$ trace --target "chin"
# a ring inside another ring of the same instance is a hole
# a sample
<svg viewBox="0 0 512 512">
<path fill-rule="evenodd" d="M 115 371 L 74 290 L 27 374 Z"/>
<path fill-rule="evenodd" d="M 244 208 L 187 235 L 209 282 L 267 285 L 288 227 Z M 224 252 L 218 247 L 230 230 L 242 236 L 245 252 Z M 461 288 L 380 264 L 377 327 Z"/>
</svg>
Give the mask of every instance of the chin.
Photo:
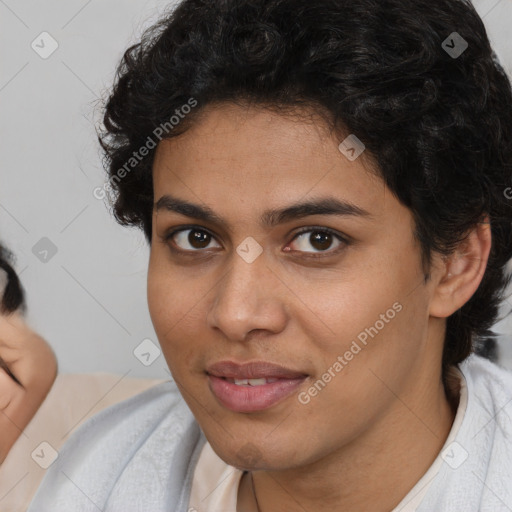
<svg viewBox="0 0 512 512">
<path fill-rule="evenodd" d="M 283 470 L 301 464 L 299 461 L 295 461 L 296 451 L 291 448 L 288 451 L 286 446 L 281 446 L 281 450 L 277 450 L 272 446 L 264 446 L 256 441 L 252 440 L 241 440 L 234 446 L 232 440 L 227 439 L 228 445 L 219 446 L 210 441 L 211 446 L 220 458 L 230 465 L 242 471 L 269 470 Z"/>
</svg>

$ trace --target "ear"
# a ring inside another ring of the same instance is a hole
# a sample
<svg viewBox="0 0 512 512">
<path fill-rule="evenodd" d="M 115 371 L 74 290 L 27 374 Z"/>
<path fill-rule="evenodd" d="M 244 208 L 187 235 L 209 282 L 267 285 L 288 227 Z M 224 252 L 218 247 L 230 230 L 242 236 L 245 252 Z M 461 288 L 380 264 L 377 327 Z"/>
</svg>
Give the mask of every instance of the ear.
<svg viewBox="0 0 512 512">
<path fill-rule="evenodd" d="M 443 318 L 448 317 L 458 310 L 470 299 L 477 289 L 484 275 L 487 266 L 492 240 L 489 220 L 487 216 L 482 222 L 478 223 L 452 255 L 443 258 L 443 262 L 437 275 L 438 284 L 434 290 L 430 306 L 430 316 Z"/>
</svg>

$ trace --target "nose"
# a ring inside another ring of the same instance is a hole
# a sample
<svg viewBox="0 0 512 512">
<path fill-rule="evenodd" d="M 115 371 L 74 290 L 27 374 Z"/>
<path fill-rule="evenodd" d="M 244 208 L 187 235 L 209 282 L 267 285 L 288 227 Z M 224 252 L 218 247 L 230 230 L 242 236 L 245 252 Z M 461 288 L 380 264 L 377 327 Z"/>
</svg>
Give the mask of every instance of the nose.
<svg viewBox="0 0 512 512">
<path fill-rule="evenodd" d="M 228 340 L 245 341 L 249 333 L 253 331 L 264 331 L 275 334 L 284 330 L 288 317 L 285 304 L 286 298 L 285 293 L 287 289 L 280 280 L 277 274 L 269 265 L 263 252 L 254 262 L 249 263 L 235 253 L 232 259 L 231 266 L 227 273 L 219 282 L 214 291 L 215 295 L 207 314 L 207 323 L 210 328 L 220 330 Z"/>
</svg>

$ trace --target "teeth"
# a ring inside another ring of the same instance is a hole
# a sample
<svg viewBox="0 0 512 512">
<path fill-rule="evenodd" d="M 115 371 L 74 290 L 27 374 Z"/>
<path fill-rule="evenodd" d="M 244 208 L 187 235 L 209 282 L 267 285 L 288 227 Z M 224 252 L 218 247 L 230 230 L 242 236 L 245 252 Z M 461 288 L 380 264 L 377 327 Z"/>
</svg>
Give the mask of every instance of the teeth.
<svg viewBox="0 0 512 512">
<path fill-rule="evenodd" d="M 267 381 L 265 378 L 261 378 L 259 379 L 248 379 L 248 381 L 249 385 L 254 386 L 262 385 L 267 383 Z"/>
<path fill-rule="evenodd" d="M 234 382 L 234 384 L 239 385 L 243 385 L 258 386 L 263 385 L 269 383 L 275 382 L 279 379 L 275 378 L 259 378 L 257 379 L 227 379 L 230 381 Z"/>
</svg>

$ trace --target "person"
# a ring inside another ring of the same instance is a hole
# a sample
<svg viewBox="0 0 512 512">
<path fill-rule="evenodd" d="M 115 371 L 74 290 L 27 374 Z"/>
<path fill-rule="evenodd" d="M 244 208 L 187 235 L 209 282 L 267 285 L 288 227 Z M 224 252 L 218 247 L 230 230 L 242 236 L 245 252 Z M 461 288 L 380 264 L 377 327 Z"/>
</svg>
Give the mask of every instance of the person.
<svg viewBox="0 0 512 512">
<path fill-rule="evenodd" d="M 4 462 L 7 455 L 44 400 L 55 380 L 57 372 L 57 361 L 54 353 L 46 341 L 26 324 L 23 315 L 26 310 L 25 294 L 18 276 L 12 266 L 12 255 L 5 247 L 0 246 L 0 270 L 3 282 L 0 306 L 0 412 L 0 428 L 2 435 L 0 446 L 0 465 Z"/>
<path fill-rule="evenodd" d="M 1 280 L 0 325 L 0 428 L 2 434 L 0 441 L 0 511 L 5 512 L 25 512 L 47 469 L 58 455 L 58 451 L 76 428 L 101 410 L 138 394 L 163 381 L 159 379 L 128 378 L 110 373 L 80 374 L 59 372 L 55 353 L 45 339 L 28 325 L 25 316 L 27 309 L 24 289 L 13 266 L 13 254 L 0 244 L 0 276 Z"/>
<path fill-rule="evenodd" d="M 95 194 L 111 198 L 118 222 L 143 229 L 150 247 L 147 296 L 152 321 L 173 380 L 99 413 L 74 434 L 49 470 L 30 507 L 30 512 L 89 511 L 214 512 L 337 511 L 500 512 L 512 509 L 512 473 L 511 372 L 480 354 L 493 355 L 493 327 L 511 279 L 505 268 L 512 255 L 512 203 L 504 193 L 512 182 L 512 86 L 490 45 L 482 20 L 468 0 L 316 0 L 181 0 L 123 54 L 99 133 L 109 179 Z"/>
</svg>

